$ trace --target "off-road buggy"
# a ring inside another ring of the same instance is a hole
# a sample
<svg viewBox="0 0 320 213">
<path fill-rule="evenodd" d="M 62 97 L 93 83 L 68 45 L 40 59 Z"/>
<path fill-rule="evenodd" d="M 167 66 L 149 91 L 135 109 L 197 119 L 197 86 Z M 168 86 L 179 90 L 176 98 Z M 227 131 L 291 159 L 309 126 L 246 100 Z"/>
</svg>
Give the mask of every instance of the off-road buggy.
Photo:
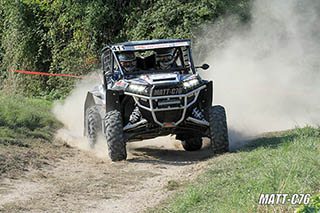
<svg viewBox="0 0 320 213">
<path fill-rule="evenodd" d="M 106 139 L 109 155 L 112 161 L 126 160 L 126 143 L 173 134 L 177 139 L 182 141 L 182 145 L 186 151 L 194 151 L 202 148 L 202 137 L 208 137 L 211 142 L 212 153 L 222 153 L 228 151 L 228 134 L 225 110 L 221 105 L 212 106 L 213 92 L 213 85 L 212 81 L 203 80 L 196 72 L 196 68 L 208 69 L 209 65 L 205 64 L 198 67 L 194 65 L 191 53 L 190 40 L 173 40 L 153 40 L 128 42 L 107 46 L 102 51 L 101 59 L 103 80 L 102 84 L 87 93 L 84 109 L 84 131 L 90 146 L 94 147 L 98 135 L 101 131 Z M 173 66 L 165 70 L 157 68 L 157 59 L 154 53 L 164 48 L 172 50 Z M 136 56 L 136 69 L 130 73 L 126 72 L 119 60 L 119 55 L 124 52 L 134 52 Z"/>
</svg>

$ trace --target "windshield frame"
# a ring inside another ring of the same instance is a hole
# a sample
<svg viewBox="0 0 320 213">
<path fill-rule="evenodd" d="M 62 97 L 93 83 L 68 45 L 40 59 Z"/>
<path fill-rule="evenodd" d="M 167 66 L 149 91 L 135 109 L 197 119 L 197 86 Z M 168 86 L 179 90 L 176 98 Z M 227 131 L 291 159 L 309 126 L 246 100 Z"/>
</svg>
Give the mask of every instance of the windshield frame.
<svg viewBox="0 0 320 213">
<path fill-rule="evenodd" d="M 123 78 L 127 78 L 129 76 L 134 76 L 148 74 L 174 73 L 178 72 L 183 74 L 184 73 L 191 73 L 196 74 L 196 70 L 195 70 L 193 61 L 191 53 L 191 49 L 190 46 L 180 46 L 178 47 L 172 47 L 173 50 L 174 48 L 174 56 L 172 56 L 175 57 L 174 63 L 178 60 L 180 60 L 181 65 L 178 66 L 173 68 L 167 69 L 161 70 L 163 69 L 156 69 L 156 63 L 153 70 L 153 68 L 145 69 L 140 68 L 132 72 L 128 73 L 125 72 L 123 67 L 121 66 L 120 61 L 117 55 L 123 51 L 120 51 L 116 52 L 112 51 L 116 63 L 119 70 L 118 70 Z M 151 51 L 156 52 L 154 51 L 161 48 L 154 48 L 156 49 L 140 50 L 133 50 L 129 52 L 140 53 L 142 53 L 147 51 Z M 144 57 L 138 56 L 140 61 L 141 59 L 144 63 L 145 61 L 148 56 Z M 114 69 L 115 65 L 112 66 L 113 72 L 115 71 Z"/>
</svg>

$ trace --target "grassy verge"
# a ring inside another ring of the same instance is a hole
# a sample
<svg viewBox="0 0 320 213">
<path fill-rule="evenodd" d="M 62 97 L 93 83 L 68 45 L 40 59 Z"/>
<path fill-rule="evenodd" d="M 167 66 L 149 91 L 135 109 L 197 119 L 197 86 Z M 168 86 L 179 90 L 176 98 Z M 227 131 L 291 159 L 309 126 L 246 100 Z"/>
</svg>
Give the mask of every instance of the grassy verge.
<svg viewBox="0 0 320 213">
<path fill-rule="evenodd" d="M 46 155 L 45 151 L 40 151 L 39 147 L 49 145 L 54 137 L 54 133 L 61 124 L 53 116 L 50 111 L 51 107 L 51 103 L 44 100 L 27 98 L 20 96 L 5 96 L 0 93 L 0 176 L 6 176 L 13 177 L 25 170 L 30 166 L 41 167 L 42 160 L 46 159 Z"/>
<path fill-rule="evenodd" d="M 294 194 L 299 193 L 309 193 L 313 195 L 317 194 L 320 190 L 320 128 L 305 127 L 301 129 L 300 128 L 280 133 L 274 133 L 256 140 L 248 146 L 236 153 L 225 154 L 212 159 L 210 163 L 208 171 L 173 197 L 163 202 L 154 209 L 148 210 L 151 212 L 267 212 L 271 211 L 292 212 L 299 206 L 287 202 L 283 205 L 259 205 L 258 203 L 261 193 L 288 193 L 289 197 Z"/>
<path fill-rule="evenodd" d="M 26 146 L 30 140 L 28 139 L 41 138 L 48 141 L 52 139 L 54 135 L 55 130 L 59 127 L 59 124 L 51 113 L 50 111 L 51 107 L 51 103 L 43 100 L 37 99 L 26 98 L 21 96 L 4 96 L 0 95 L 0 140 L 2 145 L 9 145 Z"/>
</svg>

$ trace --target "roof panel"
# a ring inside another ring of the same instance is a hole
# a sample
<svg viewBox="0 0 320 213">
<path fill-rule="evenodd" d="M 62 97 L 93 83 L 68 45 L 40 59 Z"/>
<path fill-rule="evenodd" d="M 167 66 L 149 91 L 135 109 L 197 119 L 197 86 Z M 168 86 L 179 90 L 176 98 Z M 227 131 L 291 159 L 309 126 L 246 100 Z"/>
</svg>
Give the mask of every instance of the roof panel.
<svg viewBox="0 0 320 213">
<path fill-rule="evenodd" d="M 110 48 L 114 51 L 127 51 L 144 50 L 162 48 L 166 48 L 184 46 L 189 46 L 190 44 L 190 40 L 188 39 L 161 39 L 159 40 L 150 40 L 136 41 L 132 41 L 121 43 L 116 44 L 108 46 L 103 49 Z"/>
</svg>

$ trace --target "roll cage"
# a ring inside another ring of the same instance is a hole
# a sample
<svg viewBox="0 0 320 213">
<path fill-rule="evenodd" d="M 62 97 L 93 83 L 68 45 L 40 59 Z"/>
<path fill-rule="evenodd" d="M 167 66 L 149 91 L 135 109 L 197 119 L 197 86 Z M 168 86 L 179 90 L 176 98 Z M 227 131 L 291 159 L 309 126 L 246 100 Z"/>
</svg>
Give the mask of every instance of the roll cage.
<svg viewBox="0 0 320 213">
<path fill-rule="evenodd" d="M 179 71 L 196 73 L 191 53 L 190 46 L 190 40 L 186 39 L 169 39 L 167 40 L 164 39 L 160 40 L 152 40 L 142 41 L 128 42 L 107 46 L 102 50 L 102 54 L 101 58 L 103 74 L 104 78 L 104 83 L 106 83 L 108 78 L 114 75 L 116 69 L 120 74 L 121 78 L 127 77 L 121 66 L 119 62 L 118 53 L 123 52 L 132 51 L 139 54 L 143 53 L 147 51 L 151 52 L 157 49 L 164 48 L 170 48 L 174 49 L 174 58 L 177 65 L 171 69 L 165 70 L 156 70 L 156 64 L 155 55 L 153 54 L 146 56 L 137 56 L 137 66 L 138 70 L 133 73 L 136 75 L 149 73 L 170 72 Z M 180 62 L 177 64 L 178 60 Z"/>
</svg>

